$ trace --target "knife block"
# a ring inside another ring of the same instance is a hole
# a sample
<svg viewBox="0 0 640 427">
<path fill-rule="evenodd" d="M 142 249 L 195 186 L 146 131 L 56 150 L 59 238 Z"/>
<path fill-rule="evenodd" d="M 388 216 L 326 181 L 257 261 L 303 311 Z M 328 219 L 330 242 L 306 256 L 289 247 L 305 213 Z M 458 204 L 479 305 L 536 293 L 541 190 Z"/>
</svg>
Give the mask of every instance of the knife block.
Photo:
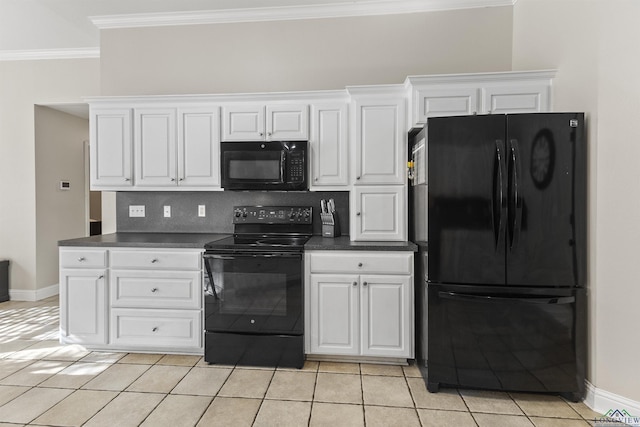
<svg viewBox="0 0 640 427">
<path fill-rule="evenodd" d="M 320 213 L 322 224 L 322 236 L 331 238 L 340 236 L 340 227 L 337 212 L 331 213 Z"/>
</svg>

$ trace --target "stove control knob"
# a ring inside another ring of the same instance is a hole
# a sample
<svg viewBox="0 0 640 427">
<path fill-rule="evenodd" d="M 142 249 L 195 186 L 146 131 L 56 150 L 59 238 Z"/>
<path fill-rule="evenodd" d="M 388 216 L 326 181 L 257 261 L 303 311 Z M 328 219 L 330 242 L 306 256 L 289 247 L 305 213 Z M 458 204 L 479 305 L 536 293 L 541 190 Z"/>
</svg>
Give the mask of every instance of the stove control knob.
<svg viewBox="0 0 640 427">
<path fill-rule="evenodd" d="M 247 211 L 243 211 L 242 213 L 242 217 L 245 218 L 246 218 L 248 214 L 247 215 Z"/>
<path fill-rule="evenodd" d="M 308 210 L 304 210 L 303 213 L 304 218 L 308 218 L 310 216 L 310 212 Z"/>
<path fill-rule="evenodd" d="M 236 210 L 234 214 L 235 217 L 238 218 L 242 215 L 241 211 L 237 210 Z"/>
</svg>

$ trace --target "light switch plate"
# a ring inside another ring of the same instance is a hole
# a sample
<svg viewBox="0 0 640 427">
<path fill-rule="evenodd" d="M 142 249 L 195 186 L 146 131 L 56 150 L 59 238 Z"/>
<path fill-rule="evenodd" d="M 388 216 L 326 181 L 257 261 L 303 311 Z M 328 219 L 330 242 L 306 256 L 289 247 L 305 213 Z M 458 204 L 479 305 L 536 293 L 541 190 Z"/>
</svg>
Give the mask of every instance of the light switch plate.
<svg viewBox="0 0 640 427">
<path fill-rule="evenodd" d="M 167 205 L 166 204 L 163 208 L 163 214 L 165 218 L 167 218 L 171 217 L 171 206 Z"/>
<path fill-rule="evenodd" d="M 198 205 L 198 216 L 201 217 L 206 217 L 206 206 L 204 205 Z"/>
<path fill-rule="evenodd" d="M 145 217 L 145 205 L 130 205 L 129 208 L 129 217 Z"/>
</svg>

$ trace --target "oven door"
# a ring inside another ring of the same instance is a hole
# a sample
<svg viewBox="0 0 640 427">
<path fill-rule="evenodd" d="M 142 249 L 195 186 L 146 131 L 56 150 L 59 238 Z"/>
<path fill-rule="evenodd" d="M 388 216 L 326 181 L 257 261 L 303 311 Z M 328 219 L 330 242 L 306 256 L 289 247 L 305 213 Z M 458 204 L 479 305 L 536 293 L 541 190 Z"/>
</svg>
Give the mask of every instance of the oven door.
<svg viewBox="0 0 640 427">
<path fill-rule="evenodd" d="M 205 329 L 209 332 L 223 332 L 265 334 L 284 334 L 295 335 L 303 333 L 303 291 L 302 254 L 294 252 L 267 252 L 215 253 L 208 251 L 203 255 L 206 273 L 204 289 L 205 309 Z"/>
</svg>

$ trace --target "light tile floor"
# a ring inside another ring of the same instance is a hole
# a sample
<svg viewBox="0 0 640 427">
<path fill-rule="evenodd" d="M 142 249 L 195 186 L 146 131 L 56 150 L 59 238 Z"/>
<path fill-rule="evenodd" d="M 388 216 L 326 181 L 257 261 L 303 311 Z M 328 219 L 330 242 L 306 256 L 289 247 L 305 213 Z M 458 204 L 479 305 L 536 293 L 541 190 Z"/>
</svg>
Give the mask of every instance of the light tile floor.
<svg viewBox="0 0 640 427">
<path fill-rule="evenodd" d="M 581 403 L 575 405 L 555 396 L 447 389 L 435 394 L 428 393 L 417 367 L 346 363 L 307 362 L 302 370 L 253 368 L 226 366 L 210 366 L 197 356 L 91 352 L 78 345 L 62 346 L 58 343 L 58 301 L 56 297 L 37 302 L 0 302 L 0 427 L 22 425 L 55 426 L 150 426 L 154 427 L 209 426 L 406 426 L 507 427 L 511 426 L 576 427 L 594 425 L 594 418 L 600 416 Z"/>
</svg>

